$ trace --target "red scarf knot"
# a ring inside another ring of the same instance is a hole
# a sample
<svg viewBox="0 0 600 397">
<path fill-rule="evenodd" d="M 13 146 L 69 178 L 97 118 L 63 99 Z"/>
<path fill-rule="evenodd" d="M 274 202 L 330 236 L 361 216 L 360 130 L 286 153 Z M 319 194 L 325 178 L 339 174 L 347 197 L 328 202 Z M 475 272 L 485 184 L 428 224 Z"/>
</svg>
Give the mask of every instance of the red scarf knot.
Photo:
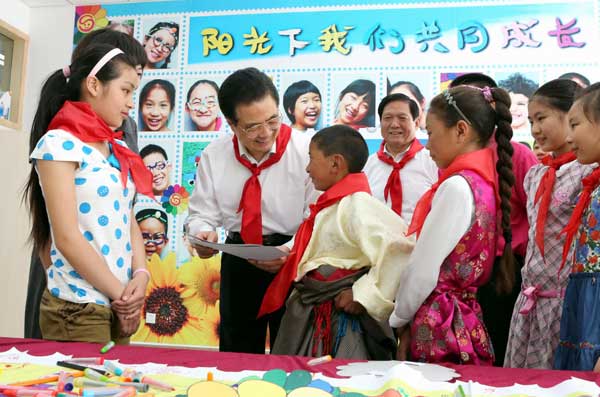
<svg viewBox="0 0 600 397">
<path fill-rule="evenodd" d="M 445 180 L 461 171 L 470 171 L 474 172 L 480 176 L 497 190 L 496 179 L 496 173 L 493 153 L 492 149 L 486 148 L 457 156 L 447 168 L 442 171 L 438 180 L 421 198 L 416 205 L 410 225 L 406 233 L 407 236 L 416 232 L 418 238 L 426 218 L 431 209 L 432 200 L 438 188 Z"/>
<path fill-rule="evenodd" d="M 568 223 L 559 235 L 566 234 L 565 242 L 563 247 L 562 260 L 558 273 L 560 273 L 566 261 L 573 240 L 580 226 L 585 209 L 590 205 L 592 193 L 600 184 L 600 168 L 597 168 L 582 180 L 583 189 L 576 206 L 575 207 Z"/>
<path fill-rule="evenodd" d="M 140 156 L 124 146 L 116 143 L 115 138 L 121 139 L 123 135 L 122 131 L 114 132 L 93 110 L 89 103 L 81 102 L 66 101 L 51 121 L 47 130 L 60 129 L 65 130 L 82 141 L 87 143 L 96 142 L 107 142 L 111 144 L 113 153 L 120 165 L 121 179 L 124 187 L 126 186 L 128 177 L 130 173 L 136 188 L 137 192 L 153 198 L 152 183 L 153 176 L 144 164 Z"/>
<path fill-rule="evenodd" d="M 260 182 L 258 177 L 263 170 L 278 162 L 282 157 L 291 138 L 291 128 L 282 123 L 276 141 L 276 153 L 272 155 L 266 160 L 259 165 L 253 163 L 245 157 L 241 156 L 237 136 L 233 135 L 233 144 L 236 159 L 246 168 L 250 171 L 252 175 L 246 182 L 243 189 L 238 209 L 238 212 L 242 211 L 242 222 L 240 234 L 245 243 L 256 244 L 262 244 L 262 224 L 261 201 L 262 191 Z"/>
<path fill-rule="evenodd" d="M 573 152 L 569 152 L 555 158 L 550 155 L 545 156 L 542 161 L 548 168 L 542 177 L 535 196 L 534 203 L 537 204 L 540 200 L 535 228 L 535 241 L 540 251 L 541 255 L 544 260 L 545 254 L 545 229 L 546 221 L 551 202 L 553 188 L 556 180 L 556 171 L 565 164 L 573 161 L 577 158 Z"/>
<path fill-rule="evenodd" d="M 384 152 L 385 145 L 385 141 L 382 142 L 379 150 L 377 153 L 378 159 L 394 168 L 391 171 L 384 189 L 384 196 L 386 203 L 389 197 L 391 193 L 392 210 L 401 216 L 402 214 L 402 202 L 403 198 L 402 194 L 402 185 L 400 177 L 400 170 L 411 160 L 415 157 L 418 152 L 424 148 L 422 144 L 416 139 L 414 139 L 411 144 L 408 150 L 400 161 L 395 162 L 394 159 Z"/>
</svg>

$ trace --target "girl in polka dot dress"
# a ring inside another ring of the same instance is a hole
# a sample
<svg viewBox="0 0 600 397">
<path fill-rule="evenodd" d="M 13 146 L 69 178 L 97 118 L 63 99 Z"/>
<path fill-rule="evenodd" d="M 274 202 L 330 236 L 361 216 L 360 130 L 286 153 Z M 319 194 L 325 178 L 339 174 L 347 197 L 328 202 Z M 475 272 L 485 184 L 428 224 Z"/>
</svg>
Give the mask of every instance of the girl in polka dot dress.
<svg viewBox="0 0 600 397">
<path fill-rule="evenodd" d="M 31 237 L 40 251 L 49 246 L 50 257 L 47 269 L 48 286 L 40 307 L 40 326 L 44 339 L 106 343 L 111 339 L 126 342 L 126 338 L 136 331 L 149 274 L 145 267 L 144 245 L 132 214 L 132 204 L 136 190 L 152 198 L 152 177 L 139 156 L 128 149 L 114 130 L 125 120 L 133 106 L 132 96 L 139 83 L 135 60 L 110 44 L 91 45 L 75 59 L 71 65 L 53 73 L 43 86 L 31 133 L 30 144 L 32 168 L 26 190 L 32 217 Z"/>
</svg>

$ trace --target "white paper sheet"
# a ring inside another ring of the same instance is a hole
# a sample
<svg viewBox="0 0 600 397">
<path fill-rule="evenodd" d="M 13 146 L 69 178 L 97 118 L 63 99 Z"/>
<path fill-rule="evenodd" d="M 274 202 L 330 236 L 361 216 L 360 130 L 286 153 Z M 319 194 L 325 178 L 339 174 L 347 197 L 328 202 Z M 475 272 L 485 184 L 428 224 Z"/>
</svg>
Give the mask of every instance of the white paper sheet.
<svg viewBox="0 0 600 397">
<path fill-rule="evenodd" d="M 262 261 L 275 260 L 287 255 L 286 253 L 273 246 L 266 246 L 254 244 L 230 244 L 214 243 L 199 239 L 189 234 L 187 236 L 188 241 L 194 246 L 198 246 L 211 248 L 220 251 L 245 259 L 250 259 Z"/>
</svg>

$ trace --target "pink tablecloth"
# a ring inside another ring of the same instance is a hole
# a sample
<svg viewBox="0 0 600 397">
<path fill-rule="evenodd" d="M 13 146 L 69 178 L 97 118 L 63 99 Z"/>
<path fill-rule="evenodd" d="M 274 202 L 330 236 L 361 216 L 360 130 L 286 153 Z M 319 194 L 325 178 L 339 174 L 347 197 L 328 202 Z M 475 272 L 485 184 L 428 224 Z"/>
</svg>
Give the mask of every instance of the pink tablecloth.
<svg viewBox="0 0 600 397">
<path fill-rule="evenodd" d="M 317 367 L 310 367 L 306 365 L 307 358 L 303 357 L 230 353 L 222 353 L 211 351 L 157 347 L 125 346 L 116 346 L 103 356 L 108 359 L 119 359 L 126 364 L 136 364 L 148 362 L 154 362 L 187 367 L 215 367 L 224 371 L 259 370 L 267 370 L 278 368 L 290 371 L 296 369 L 317 370 L 328 376 L 336 377 L 336 366 L 350 362 L 346 360 L 335 360 Z M 568 379 L 573 376 L 595 382 L 600 386 L 600 374 L 589 372 L 560 371 L 517 369 L 469 366 L 448 364 L 448 367 L 454 368 L 461 376 L 460 380 L 471 380 L 493 386 L 508 386 L 514 383 L 527 384 L 537 384 L 543 387 L 550 387 Z M 98 356 L 101 345 L 88 343 L 63 343 L 31 339 L 9 338 L 0 337 L 0 351 L 6 351 L 13 346 L 22 351 L 27 351 L 31 354 L 40 356 L 49 355 L 57 352 L 82 357 Z"/>
</svg>

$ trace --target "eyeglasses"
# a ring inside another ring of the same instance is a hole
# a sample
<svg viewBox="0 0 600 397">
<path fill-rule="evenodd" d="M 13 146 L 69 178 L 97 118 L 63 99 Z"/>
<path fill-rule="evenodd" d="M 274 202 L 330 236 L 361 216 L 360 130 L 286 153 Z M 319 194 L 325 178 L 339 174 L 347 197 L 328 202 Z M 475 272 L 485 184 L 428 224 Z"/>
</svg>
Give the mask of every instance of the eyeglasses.
<svg viewBox="0 0 600 397">
<path fill-rule="evenodd" d="M 153 164 L 151 164 L 147 165 L 147 168 L 151 171 L 158 170 L 156 171 L 164 170 L 168 164 L 166 161 L 158 161 Z"/>
<path fill-rule="evenodd" d="M 255 124 L 245 128 L 239 128 L 248 138 L 252 138 L 256 137 L 262 128 L 266 127 L 270 132 L 274 132 L 278 131 L 282 123 L 282 115 L 280 114 L 273 117 L 261 123 Z"/>
<path fill-rule="evenodd" d="M 156 245 L 160 245 L 164 244 L 166 237 L 165 233 L 155 233 L 153 234 L 142 232 L 142 235 L 144 242 L 145 245 L 153 244 Z"/>
<path fill-rule="evenodd" d="M 207 97 L 203 99 L 196 98 L 190 102 L 187 103 L 188 108 L 193 111 L 198 111 L 202 109 L 203 106 L 207 109 L 211 109 L 217 106 L 217 102 L 214 97 L 210 96 L 212 97 Z"/>
<path fill-rule="evenodd" d="M 163 38 L 156 36 L 152 36 L 153 43 L 155 47 L 160 48 L 162 52 L 170 53 L 174 50 L 174 46 L 166 43 L 165 42 Z"/>
</svg>

